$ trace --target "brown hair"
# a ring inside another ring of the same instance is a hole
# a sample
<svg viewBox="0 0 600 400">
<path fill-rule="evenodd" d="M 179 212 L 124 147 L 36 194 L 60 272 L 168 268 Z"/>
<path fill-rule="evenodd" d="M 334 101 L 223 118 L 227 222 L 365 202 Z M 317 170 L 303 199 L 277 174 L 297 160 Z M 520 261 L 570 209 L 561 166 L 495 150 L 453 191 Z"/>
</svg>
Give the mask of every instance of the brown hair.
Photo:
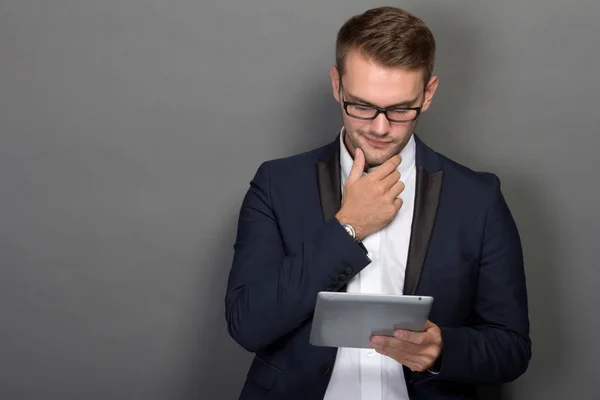
<svg viewBox="0 0 600 400">
<path fill-rule="evenodd" d="M 340 79 L 344 72 L 344 62 L 347 54 L 352 50 L 359 50 L 363 55 L 377 63 L 387 67 L 397 67 L 411 70 L 420 69 L 424 71 L 425 84 L 428 83 L 434 69 L 436 43 L 432 33 L 422 20 L 404 10 L 390 6 L 371 9 L 348 20 L 339 30 L 336 43 L 336 63 L 339 71 Z"/>
</svg>

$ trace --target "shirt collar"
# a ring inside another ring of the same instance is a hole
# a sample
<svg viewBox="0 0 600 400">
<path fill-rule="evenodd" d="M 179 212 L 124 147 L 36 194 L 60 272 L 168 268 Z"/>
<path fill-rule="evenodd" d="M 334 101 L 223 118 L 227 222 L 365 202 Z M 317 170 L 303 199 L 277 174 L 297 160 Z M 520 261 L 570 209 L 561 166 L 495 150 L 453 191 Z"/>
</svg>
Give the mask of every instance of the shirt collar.
<svg viewBox="0 0 600 400">
<path fill-rule="evenodd" d="M 412 134 L 409 140 L 403 149 L 401 150 L 400 155 L 402 159 L 401 163 L 397 169 L 400 172 L 401 176 L 406 176 L 411 169 L 415 167 L 415 154 L 416 148 L 414 134 Z M 343 188 L 350 173 L 353 163 L 353 159 L 346 147 L 344 141 L 345 127 L 342 127 L 340 131 L 340 149 L 341 183 Z M 378 167 L 373 167 L 368 169 L 367 174 L 373 171 Z"/>
</svg>

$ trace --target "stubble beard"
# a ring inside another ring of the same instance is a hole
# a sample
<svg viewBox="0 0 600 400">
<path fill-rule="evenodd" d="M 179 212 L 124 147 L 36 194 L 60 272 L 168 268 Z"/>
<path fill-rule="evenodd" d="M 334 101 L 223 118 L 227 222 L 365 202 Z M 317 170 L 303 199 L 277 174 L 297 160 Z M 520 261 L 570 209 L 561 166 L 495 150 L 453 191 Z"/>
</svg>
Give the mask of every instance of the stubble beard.
<svg viewBox="0 0 600 400">
<path fill-rule="evenodd" d="M 372 137 L 359 130 L 351 133 L 345 132 L 354 149 L 361 148 L 365 157 L 366 168 L 372 168 L 381 165 L 395 155 L 400 153 L 407 143 L 411 135 L 408 135 L 407 138 L 400 143 L 396 142 L 390 144 L 388 148 L 384 149 L 385 153 L 381 152 L 375 154 L 372 152 L 367 152 L 361 145 L 358 137 L 363 136 Z"/>
</svg>

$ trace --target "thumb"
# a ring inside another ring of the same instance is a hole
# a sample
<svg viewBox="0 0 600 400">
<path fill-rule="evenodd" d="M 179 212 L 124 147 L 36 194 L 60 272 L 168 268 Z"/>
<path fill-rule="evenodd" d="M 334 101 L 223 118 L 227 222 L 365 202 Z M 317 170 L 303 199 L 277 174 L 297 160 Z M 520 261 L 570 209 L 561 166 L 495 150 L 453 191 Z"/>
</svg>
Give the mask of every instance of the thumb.
<svg viewBox="0 0 600 400">
<path fill-rule="evenodd" d="M 353 165 L 346 183 L 348 186 L 352 184 L 361 178 L 364 171 L 365 164 L 364 155 L 361 149 L 357 147 L 355 154 Z"/>
</svg>

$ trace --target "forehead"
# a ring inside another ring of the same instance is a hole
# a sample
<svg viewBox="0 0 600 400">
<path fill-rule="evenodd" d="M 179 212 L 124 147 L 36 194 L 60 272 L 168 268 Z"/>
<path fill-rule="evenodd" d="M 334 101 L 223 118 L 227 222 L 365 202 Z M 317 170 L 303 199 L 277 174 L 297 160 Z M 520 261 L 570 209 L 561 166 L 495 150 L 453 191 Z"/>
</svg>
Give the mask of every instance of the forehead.
<svg viewBox="0 0 600 400">
<path fill-rule="evenodd" d="M 347 54 L 344 65 L 344 74 L 342 78 L 342 82 L 345 90 L 350 94 L 361 98 L 377 105 L 385 106 L 391 104 L 395 104 L 407 100 L 411 100 L 419 96 L 423 89 L 423 75 L 422 71 L 382 66 L 363 56 L 360 52 L 353 50 Z"/>
</svg>

